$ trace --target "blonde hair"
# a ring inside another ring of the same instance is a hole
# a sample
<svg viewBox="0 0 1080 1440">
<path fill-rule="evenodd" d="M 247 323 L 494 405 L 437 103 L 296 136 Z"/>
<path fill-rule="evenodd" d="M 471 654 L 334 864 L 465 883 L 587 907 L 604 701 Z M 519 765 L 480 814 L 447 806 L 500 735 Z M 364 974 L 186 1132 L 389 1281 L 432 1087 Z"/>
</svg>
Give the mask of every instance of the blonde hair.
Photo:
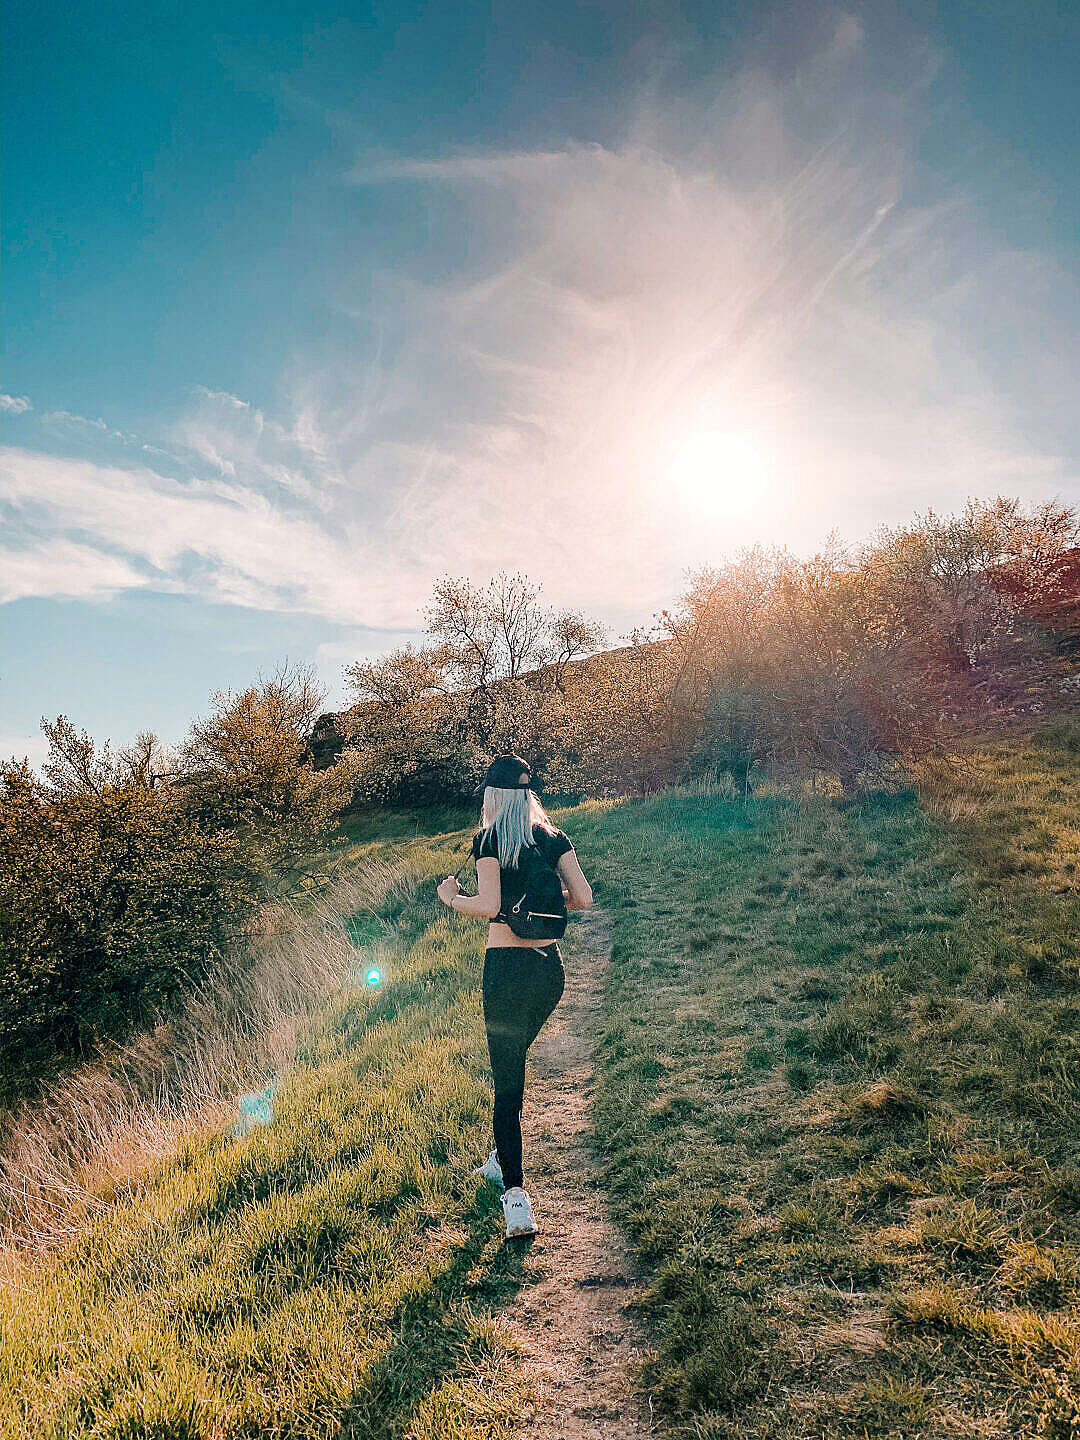
<svg viewBox="0 0 1080 1440">
<path fill-rule="evenodd" d="M 483 831 L 495 831 L 495 846 L 501 865 L 514 868 L 518 863 L 523 848 L 534 846 L 533 827 L 538 826 L 554 834 L 557 828 L 547 814 L 539 799 L 531 789 L 522 789 L 487 786 L 484 791 L 481 824 Z"/>
</svg>

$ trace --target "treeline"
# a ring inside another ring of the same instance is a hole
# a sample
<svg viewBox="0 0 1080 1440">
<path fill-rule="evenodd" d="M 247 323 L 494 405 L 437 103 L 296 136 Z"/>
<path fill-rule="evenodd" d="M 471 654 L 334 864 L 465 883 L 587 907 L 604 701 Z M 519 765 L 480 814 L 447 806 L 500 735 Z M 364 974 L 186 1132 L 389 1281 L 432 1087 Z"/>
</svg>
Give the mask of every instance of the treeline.
<svg viewBox="0 0 1080 1440">
<path fill-rule="evenodd" d="M 728 773 L 743 790 L 762 772 L 792 778 L 831 774 L 848 794 L 883 782 L 905 757 L 922 752 L 1013 702 L 1057 633 L 1080 634 L 1079 529 L 1075 510 L 1054 502 L 1031 506 L 1002 498 L 970 503 L 951 517 L 928 512 L 852 548 L 833 541 L 807 561 L 783 549 L 755 547 L 722 566 L 693 573 L 680 599 L 620 648 L 603 650 L 603 628 L 579 613 L 549 610 L 526 577 L 501 574 L 484 586 L 452 578 L 441 579 L 425 612 L 428 641 L 347 668 L 356 703 L 341 715 L 322 718 L 314 744 L 321 763 L 349 754 L 356 765 L 356 805 L 417 804 L 468 796 L 489 755 L 510 748 L 527 755 L 542 771 L 550 788 L 577 794 L 634 793 L 695 775 Z"/>
<path fill-rule="evenodd" d="M 549 607 L 526 577 L 500 574 L 484 586 L 444 576 L 424 612 L 428 642 L 347 667 L 355 704 L 342 715 L 318 718 L 323 696 L 304 667 L 287 668 L 241 693 L 220 692 L 180 746 L 167 753 L 149 733 L 113 755 L 61 717 L 45 727 L 51 754 L 40 776 L 14 761 L 0 764 L 0 1104 L 34 1091 L 52 1072 L 163 1012 L 250 927 L 262 900 L 288 890 L 297 858 L 315 846 L 345 808 L 467 802 L 491 755 L 509 749 L 527 755 L 552 790 L 571 796 L 640 793 L 693 776 L 727 774 L 745 791 L 765 772 L 799 781 L 825 772 L 849 794 L 883 782 L 898 763 L 1013 702 L 1046 650 L 1047 616 L 1059 633 L 1080 633 L 1077 515 L 1068 506 L 970 501 L 953 517 L 925 514 L 852 550 L 833 542 L 809 560 L 761 547 L 691 576 L 679 600 L 613 649 L 601 624 L 576 611 Z"/>
<path fill-rule="evenodd" d="M 306 667 L 287 667 L 239 694 L 219 692 L 180 746 L 167 752 L 151 733 L 113 754 L 63 717 L 43 725 L 51 750 L 40 777 L 24 763 L 0 762 L 0 1104 L 31 1093 L 61 1066 L 90 1055 L 100 1041 L 117 1039 L 166 1010 L 177 993 L 198 984 L 251 922 L 261 901 L 288 886 L 291 861 L 325 833 L 353 792 L 350 757 L 327 773 L 314 771 L 308 749 L 312 726 L 324 698 Z"/>
</svg>

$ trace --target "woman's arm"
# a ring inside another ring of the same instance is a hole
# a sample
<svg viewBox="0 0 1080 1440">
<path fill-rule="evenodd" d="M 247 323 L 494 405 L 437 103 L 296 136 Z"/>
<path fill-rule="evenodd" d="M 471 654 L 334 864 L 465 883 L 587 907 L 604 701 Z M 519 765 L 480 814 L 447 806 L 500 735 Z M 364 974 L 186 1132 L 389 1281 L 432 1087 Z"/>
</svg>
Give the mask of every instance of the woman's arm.
<svg viewBox="0 0 1080 1440">
<path fill-rule="evenodd" d="M 567 908 L 582 910 L 590 907 L 593 902 L 592 890 L 582 871 L 575 851 L 571 849 L 560 856 L 557 865 L 557 870 L 564 883 Z"/>
<path fill-rule="evenodd" d="M 499 861 L 493 857 L 484 857 L 477 861 L 478 894 L 474 896 L 464 895 L 454 875 L 446 878 L 438 887 L 437 893 L 440 900 L 458 913 L 492 919 L 497 916 L 501 907 L 501 878 Z"/>
</svg>

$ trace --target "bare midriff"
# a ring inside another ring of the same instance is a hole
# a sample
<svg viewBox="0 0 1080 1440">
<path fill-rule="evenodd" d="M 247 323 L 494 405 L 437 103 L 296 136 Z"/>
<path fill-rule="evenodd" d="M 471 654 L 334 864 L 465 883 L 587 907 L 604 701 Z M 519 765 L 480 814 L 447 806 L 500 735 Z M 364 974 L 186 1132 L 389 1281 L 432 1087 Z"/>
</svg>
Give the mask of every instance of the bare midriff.
<svg viewBox="0 0 1080 1440">
<path fill-rule="evenodd" d="M 553 942 L 529 940 L 518 936 L 506 923 L 497 921 L 490 921 L 486 945 L 490 948 L 517 947 L 532 948 L 540 948 Z"/>
</svg>

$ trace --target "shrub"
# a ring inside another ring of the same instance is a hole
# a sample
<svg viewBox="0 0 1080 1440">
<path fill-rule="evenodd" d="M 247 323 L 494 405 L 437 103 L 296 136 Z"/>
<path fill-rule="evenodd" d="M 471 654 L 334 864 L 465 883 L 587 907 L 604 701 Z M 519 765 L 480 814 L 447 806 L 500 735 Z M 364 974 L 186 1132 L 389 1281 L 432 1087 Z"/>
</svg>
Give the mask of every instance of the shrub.
<svg viewBox="0 0 1080 1440">
<path fill-rule="evenodd" d="M 750 549 L 725 567 L 700 571 L 675 609 L 663 613 L 663 624 L 680 658 L 674 702 L 697 721 L 698 740 L 693 753 L 693 768 L 730 771 L 738 788 L 746 790 L 753 767 L 800 777 L 819 769 L 837 775 L 848 793 L 882 777 L 903 732 L 911 727 L 916 709 L 909 694 L 910 677 L 897 647 L 876 621 L 855 563 L 835 545 L 806 563 L 781 550 Z"/>
<path fill-rule="evenodd" d="M 219 693 L 175 756 L 167 757 L 151 734 L 114 756 L 62 717 L 44 725 L 51 754 L 40 779 L 23 763 L 0 766 L 0 1104 L 32 1090 L 51 1070 L 86 1055 L 96 1040 L 119 1037 L 169 1004 L 180 988 L 197 985 L 233 937 L 249 923 L 261 899 L 289 890 L 291 858 L 325 832 L 352 791 L 351 759 L 327 772 L 314 772 L 306 745 L 321 699 L 307 670 L 286 668 L 240 694 Z"/>
<path fill-rule="evenodd" d="M 55 1063 L 85 1056 L 95 1038 L 120 1034 L 136 1016 L 166 1002 L 179 987 L 194 985 L 254 908 L 256 893 L 240 859 L 238 836 L 224 832 L 210 833 L 196 825 L 161 792 L 108 785 L 98 793 L 55 793 L 38 784 L 24 767 L 6 766 L 0 774 L 0 1090 L 0 1101 L 7 1103 Z"/>
<path fill-rule="evenodd" d="M 356 756 L 349 755 L 327 770 L 315 771 L 308 743 L 324 697 L 309 668 L 284 666 L 270 678 L 240 692 L 220 691 L 213 694 L 208 715 L 194 722 L 169 775 L 176 802 L 193 823 L 203 830 L 228 832 L 236 836 L 248 868 L 265 882 L 287 866 L 296 853 L 311 849 L 332 824 L 353 793 Z"/>
</svg>

